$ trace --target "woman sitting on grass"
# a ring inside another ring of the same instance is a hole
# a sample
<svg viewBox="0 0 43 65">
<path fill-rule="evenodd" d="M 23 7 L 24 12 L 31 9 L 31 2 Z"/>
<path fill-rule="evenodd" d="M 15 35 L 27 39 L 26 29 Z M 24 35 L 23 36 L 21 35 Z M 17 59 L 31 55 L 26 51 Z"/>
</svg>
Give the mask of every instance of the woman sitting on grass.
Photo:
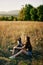
<svg viewBox="0 0 43 65">
<path fill-rule="evenodd" d="M 19 54 L 23 53 L 27 55 L 32 55 L 32 47 L 30 41 L 30 37 L 27 36 L 26 39 L 26 44 L 20 48 L 21 50 L 17 53 L 10 57 L 8 58 L 12 58 L 12 59 L 19 55 Z"/>
<path fill-rule="evenodd" d="M 16 53 L 21 50 L 22 44 L 22 43 L 20 36 L 17 40 L 17 44 L 14 48 L 13 46 L 12 55 Z"/>
</svg>

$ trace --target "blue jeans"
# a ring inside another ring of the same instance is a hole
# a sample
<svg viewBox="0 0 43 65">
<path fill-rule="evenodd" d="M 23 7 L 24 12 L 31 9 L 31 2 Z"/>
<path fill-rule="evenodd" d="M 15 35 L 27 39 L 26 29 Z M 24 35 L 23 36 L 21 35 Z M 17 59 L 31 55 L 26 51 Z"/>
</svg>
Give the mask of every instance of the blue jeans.
<svg viewBox="0 0 43 65">
<path fill-rule="evenodd" d="M 27 51 L 27 55 L 32 55 L 32 51 Z"/>
</svg>

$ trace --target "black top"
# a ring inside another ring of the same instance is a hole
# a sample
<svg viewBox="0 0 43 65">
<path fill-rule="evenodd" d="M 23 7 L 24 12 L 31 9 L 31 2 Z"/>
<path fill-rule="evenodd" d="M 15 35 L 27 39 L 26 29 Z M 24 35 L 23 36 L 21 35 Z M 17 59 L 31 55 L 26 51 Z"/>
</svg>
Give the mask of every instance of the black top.
<svg viewBox="0 0 43 65">
<path fill-rule="evenodd" d="M 19 40 L 18 38 L 19 43 L 17 47 L 22 47 L 22 42 L 20 37 Z"/>
<path fill-rule="evenodd" d="M 29 50 L 27 51 L 32 51 L 32 47 L 30 43 L 31 42 L 26 42 L 26 44 L 25 48 Z"/>
<path fill-rule="evenodd" d="M 22 43 L 19 43 L 17 47 L 22 47 Z"/>
</svg>

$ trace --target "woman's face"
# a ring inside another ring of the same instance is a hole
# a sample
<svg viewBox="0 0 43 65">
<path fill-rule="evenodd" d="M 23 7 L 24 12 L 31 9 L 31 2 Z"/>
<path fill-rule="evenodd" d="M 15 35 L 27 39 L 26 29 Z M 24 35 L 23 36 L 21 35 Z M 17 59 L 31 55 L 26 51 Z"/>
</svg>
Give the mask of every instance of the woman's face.
<svg viewBox="0 0 43 65">
<path fill-rule="evenodd" d="M 26 44 L 27 39 L 25 35 L 24 40 L 24 44 Z"/>
<path fill-rule="evenodd" d="M 19 44 L 19 41 L 16 42 Z"/>
<path fill-rule="evenodd" d="M 27 41 L 26 35 L 25 37 L 25 41 Z"/>
</svg>

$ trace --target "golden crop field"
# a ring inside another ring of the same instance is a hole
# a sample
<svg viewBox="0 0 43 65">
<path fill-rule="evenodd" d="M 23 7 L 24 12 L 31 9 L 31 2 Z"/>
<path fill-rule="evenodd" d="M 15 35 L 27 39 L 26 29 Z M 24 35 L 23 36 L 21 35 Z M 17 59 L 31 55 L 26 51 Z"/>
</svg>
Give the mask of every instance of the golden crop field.
<svg viewBox="0 0 43 65">
<path fill-rule="evenodd" d="M 17 39 L 17 38 L 21 36 L 23 44 L 24 42 L 24 38 L 26 35 L 30 36 L 31 43 L 33 46 L 37 44 L 39 44 L 35 42 L 38 41 L 43 38 L 43 23 L 41 22 L 39 22 L 35 21 L 37 22 L 32 21 L 34 22 L 26 21 L 0 21 L 0 46 L 5 47 L 11 44 L 14 44 Z"/>
</svg>

